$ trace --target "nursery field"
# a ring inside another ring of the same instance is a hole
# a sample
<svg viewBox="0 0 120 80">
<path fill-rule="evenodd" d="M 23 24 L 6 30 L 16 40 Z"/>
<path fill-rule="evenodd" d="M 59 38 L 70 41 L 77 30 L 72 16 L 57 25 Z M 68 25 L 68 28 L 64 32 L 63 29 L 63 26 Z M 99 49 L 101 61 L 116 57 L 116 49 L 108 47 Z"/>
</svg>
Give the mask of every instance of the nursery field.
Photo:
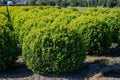
<svg viewBox="0 0 120 80">
<path fill-rule="evenodd" d="M 38 77 L 42 79 L 40 76 L 47 76 L 48 78 L 44 77 L 42 78 L 46 79 L 55 80 L 61 79 L 80 80 L 92 78 L 93 79 L 111 77 L 116 79 L 114 80 L 120 79 L 120 45 L 119 47 L 120 41 L 120 8 L 84 8 L 84 9 L 68 7 L 66 10 L 58 6 L 54 7 L 48 6 L 2 6 L 0 8 L 0 79 L 24 79 L 28 79 L 33 80 L 33 76 L 37 74 Z M 19 77 L 15 77 L 15 72 Z M 26 76 L 19 76 L 24 74 L 24 72 Z M 75 75 L 71 78 L 69 77 Z M 51 79 L 50 77 L 55 77 Z M 31 75 L 31 79 L 30 78 Z"/>
<path fill-rule="evenodd" d="M 120 57 L 106 57 L 100 56 L 102 57 L 92 56 L 87 56 L 85 62 L 85 66 L 82 68 L 76 71 L 70 72 L 71 73 L 55 74 L 39 75 L 32 72 L 24 65 L 22 60 L 20 56 L 19 58 L 13 66 L 12 69 L 6 70 L 8 71 L 0 72 L 0 79 L 3 80 L 1 79 L 8 80 L 92 80 L 90 79 L 95 80 L 119 80 L 120 78 L 119 71 L 120 73 L 120 65 L 115 64 L 119 61 L 117 61 Z"/>
</svg>

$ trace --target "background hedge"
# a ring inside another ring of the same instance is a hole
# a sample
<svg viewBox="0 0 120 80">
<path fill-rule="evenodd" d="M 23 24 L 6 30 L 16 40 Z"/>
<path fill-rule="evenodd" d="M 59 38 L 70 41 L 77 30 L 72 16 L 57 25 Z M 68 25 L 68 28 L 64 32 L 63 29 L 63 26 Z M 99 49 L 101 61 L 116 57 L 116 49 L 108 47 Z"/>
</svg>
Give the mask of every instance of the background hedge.
<svg viewBox="0 0 120 80">
<path fill-rule="evenodd" d="M 23 40 L 24 36 L 28 34 L 30 30 L 35 27 L 38 28 L 47 27 L 45 26 L 49 27 L 54 20 L 58 18 L 56 17 L 62 17 L 62 13 L 63 14 L 75 13 L 76 11 L 68 9 L 69 10 L 64 10 L 59 7 L 55 7 L 43 6 L 44 7 L 39 6 L 33 7 L 32 6 L 26 7 L 19 7 L 19 9 L 20 10 L 16 10 L 18 7 L 16 6 L 12 7 L 9 7 L 10 17 L 11 15 L 11 20 L 13 21 L 13 25 L 15 29 L 16 33 L 17 37 L 18 35 L 18 40 L 19 40 L 21 44 L 22 42 L 22 38 Z M 19 13 L 19 14 L 16 13 L 20 12 Z"/>
<path fill-rule="evenodd" d="M 81 15 L 83 16 L 77 17 L 70 25 L 72 26 L 73 25 L 77 27 L 82 36 L 82 38 L 86 44 L 87 50 L 89 51 L 87 51 L 89 55 L 102 55 L 106 54 L 106 52 L 109 48 L 112 42 L 112 34 L 111 29 L 108 25 L 104 20 L 104 19 L 99 18 L 99 16 L 93 16 L 89 15 L 87 16 Z"/>
<path fill-rule="evenodd" d="M 119 16 L 120 12 L 120 8 L 113 8 L 115 9 L 107 8 L 97 8 L 99 9 L 95 8 L 89 8 L 85 13 L 84 11 L 84 15 L 85 15 L 89 16 L 87 15 L 96 16 L 100 18 L 98 19 L 102 18 L 104 22 L 106 22 L 107 25 L 109 25 L 107 26 L 111 28 L 112 35 L 111 39 L 112 37 L 112 42 L 118 43 L 118 38 L 120 27 L 119 28 L 120 24 L 120 14 Z"/>
</svg>

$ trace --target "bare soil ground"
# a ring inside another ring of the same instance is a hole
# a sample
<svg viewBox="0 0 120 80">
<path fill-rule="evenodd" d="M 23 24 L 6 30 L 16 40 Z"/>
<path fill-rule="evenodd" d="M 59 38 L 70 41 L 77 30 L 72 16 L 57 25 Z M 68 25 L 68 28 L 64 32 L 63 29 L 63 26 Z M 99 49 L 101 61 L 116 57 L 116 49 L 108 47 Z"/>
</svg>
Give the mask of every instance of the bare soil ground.
<svg viewBox="0 0 120 80">
<path fill-rule="evenodd" d="M 120 80 L 120 48 L 118 47 L 114 44 L 113 43 L 109 51 L 108 52 L 109 55 L 103 56 L 87 56 L 85 61 L 84 63 L 84 67 L 80 69 L 70 73 L 56 75 L 50 74 L 42 76 L 44 75 L 41 75 L 35 74 L 30 71 L 24 64 L 22 60 L 21 55 L 16 62 L 13 66 L 13 67 L 9 68 L 11 69 L 3 72 L 0 72 L 0 80 Z M 108 56 L 112 56 L 113 57 L 108 57 Z"/>
<path fill-rule="evenodd" d="M 19 58 L 16 62 L 16 64 L 12 67 L 13 68 L 9 70 L 4 72 L 0 72 L 0 80 L 120 80 L 120 66 L 119 61 L 120 63 L 120 57 L 108 57 L 100 56 L 102 57 L 91 56 L 87 56 L 85 62 L 84 68 L 78 70 L 70 73 L 56 75 L 52 75 L 50 74 L 42 76 L 42 75 L 33 74 L 28 68 L 24 65 L 22 60 L 20 56 Z"/>
</svg>

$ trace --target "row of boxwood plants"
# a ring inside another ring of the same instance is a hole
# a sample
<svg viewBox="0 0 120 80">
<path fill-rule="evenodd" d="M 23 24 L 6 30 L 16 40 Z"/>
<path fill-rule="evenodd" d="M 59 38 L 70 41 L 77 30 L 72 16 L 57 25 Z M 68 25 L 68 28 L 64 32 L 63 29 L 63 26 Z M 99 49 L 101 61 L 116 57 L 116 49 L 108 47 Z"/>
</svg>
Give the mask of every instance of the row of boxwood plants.
<svg viewBox="0 0 120 80">
<path fill-rule="evenodd" d="M 30 7 L 23 9 L 22 8 L 17 11 L 14 11 L 15 7 L 9 7 L 10 11 L 11 19 L 13 19 L 13 24 L 16 30 L 16 32 L 20 40 L 20 43 L 22 43 L 22 56 L 24 61 L 30 70 L 31 69 L 33 72 L 41 74 L 54 73 L 61 73 L 70 72 L 79 68 L 83 66 L 83 64 L 86 54 L 86 50 L 84 44 L 80 35 L 76 27 L 68 27 L 67 25 L 74 19 L 78 16 L 80 15 L 80 13 L 71 9 L 65 10 L 61 9 L 58 7 L 35 7 L 35 9 L 30 9 Z M 18 11 L 22 11 L 24 13 L 19 14 L 15 14 L 19 12 Z M 22 15 L 25 14 L 24 16 Z"/>
<path fill-rule="evenodd" d="M 80 36 L 78 37 L 81 37 L 80 41 L 84 42 L 80 44 L 79 45 L 80 48 L 80 45 L 84 45 L 85 46 L 81 47 L 81 52 L 83 47 L 84 49 L 83 51 L 85 55 L 86 53 L 87 52 L 88 54 L 97 55 L 104 55 L 109 48 L 112 42 L 118 42 L 119 28 L 119 13 L 119 9 L 111 10 L 113 9 L 90 9 L 85 12 L 81 13 L 75 10 L 75 12 L 72 8 L 72 11 L 68 10 L 65 10 L 58 8 L 53 7 L 41 8 L 42 7 L 38 8 L 37 6 L 35 13 L 33 11 L 32 16 L 33 18 L 25 19 L 26 23 L 22 25 L 25 25 L 21 27 L 20 38 L 22 40 L 23 44 L 23 58 L 25 62 L 29 67 L 32 71 L 40 74 L 49 73 L 58 73 L 67 72 L 71 71 L 70 64 L 71 63 L 67 63 L 67 62 L 71 61 L 70 62 L 74 65 L 70 59 L 65 57 L 60 56 L 61 58 L 62 59 L 56 62 L 57 59 L 60 59 L 58 58 L 57 58 L 56 54 L 60 54 L 59 55 L 63 53 L 68 54 L 69 50 L 70 49 L 72 53 L 74 48 L 71 48 L 67 49 L 66 51 L 66 47 L 68 47 L 65 40 L 69 40 L 66 42 L 70 43 L 69 39 L 67 38 L 64 39 L 62 32 L 58 29 L 61 28 L 63 28 L 65 27 L 73 29 L 75 28 L 78 30 L 76 30 Z M 65 65 L 67 65 L 63 72 L 63 69 L 59 66 L 61 65 L 65 66 L 61 63 L 65 63 L 62 61 L 66 61 Z M 27 15 L 30 14 L 31 14 L 32 9 L 28 10 L 27 11 Z M 54 58 L 50 57 L 51 55 L 54 56 L 54 52 L 56 53 L 55 56 L 56 59 L 52 59 Z M 57 29 L 58 32 L 54 33 L 56 32 L 53 31 Z M 68 30 L 70 29 L 66 30 L 66 33 L 70 31 Z M 55 40 L 57 40 L 60 42 L 55 42 Z M 76 51 L 76 53 L 73 53 L 74 54 L 78 53 L 77 52 L 77 49 Z M 64 35 L 65 34 L 64 32 L 64 28 L 63 30 Z M 55 37 L 53 38 L 52 36 L 54 35 Z M 59 38 L 60 34 L 62 36 Z M 70 60 L 68 61 L 67 60 L 67 58 Z M 43 67 L 43 69 L 39 68 L 42 67 Z M 51 30 L 51 26 L 52 28 L 53 30 Z M 78 45 L 74 43 L 76 46 Z M 71 44 L 71 46 L 75 46 L 73 45 Z M 76 49 L 78 48 L 78 47 L 75 47 Z M 85 48 L 87 48 L 87 51 L 86 50 Z M 28 16 L 31 17 L 31 16 L 32 15 Z M 68 37 L 68 35 L 65 36 Z M 80 62 L 80 61 L 81 60 L 77 61 Z M 118 22 L 115 21 L 117 20 Z M 61 41 L 62 38 L 62 43 Z M 63 47 L 58 47 L 61 46 Z M 60 50 L 58 49 L 61 48 Z M 56 61 L 51 61 L 54 60 Z M 35 64 L 33 63 L 36 62 Z M 73 68 L 76 69 L 78 68 Z M 109 11 L 109 15 L 108 13 Z M 45 63 L 44 61 L 45 59 Z"/>
<path fill-rule="evenodd" d="M 21 45 L 22 43 L 22 57 L 25 63 L 33 72 L 41 74 L 55 73 L 61 73 L 70 72 L 79 68 L 83 66 L 84 58 L 85 60 L 86 53 L 94 55 L 102 55 L 106 53 L 106 52 L 109 48 L 112 42 L 119 42 L 120 37 L 120 27 L 119 29 L 120 23 L 120 17 L 119 13 L 120 13 L 119 9 L 99 9 L 93 8 L 81 13 L 81 12 L 76 11 L 78 10 L 72 8 L 68 9 L 62 9 L 59 7 L 36 7 L 29 6 L 25 7 L 14 7 L 10 7 L 8 8 L 9 12 L 9 16 L 11 19 L 12 24 L 14 27 L 16 36 L 17 36 L 15 40 L 18 40 Z"/>
</svg>

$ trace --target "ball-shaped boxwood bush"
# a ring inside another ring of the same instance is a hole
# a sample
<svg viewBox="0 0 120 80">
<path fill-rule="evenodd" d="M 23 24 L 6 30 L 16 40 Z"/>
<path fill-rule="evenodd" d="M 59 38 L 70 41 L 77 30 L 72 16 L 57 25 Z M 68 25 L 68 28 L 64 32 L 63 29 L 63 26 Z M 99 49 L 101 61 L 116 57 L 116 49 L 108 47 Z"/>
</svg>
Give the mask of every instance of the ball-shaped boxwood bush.
<svg viewBox="0 0 120 80">
<path fill-rule="evenodd" d="M 56 74 L 70 72 L 79 68 L 83 66 L 83 63 L 86 56 L 86 49 L 84 48 L 84 44 L 77 30 L 78 29 L 73 28 L 63 27 L 56 26 L 58 27 L 51 27 L 44 29 L 34 29 L 30 32 L 29 33 L 23 40 L 23 48 L 22 46 L 23 54 L 22 52 L 23 61 L 25 62 L 29 69 L 31 69 L 34 73 L 41 74 L 47 74 L 51 73 L 52 74 Z"/>
<path fill-rule="evenodd" d="M 14 38 L 15 34 L 14 36 L 14 31 L 11 31 L 10 27 L 12 27 L 7 23 L 7 19 L 3 14 L 1 15 L 0 13 L 0 71 L 2 71 L 8 68 L 15 62 L 17 54 L 17 44 L 15 39 Z"/>
<path fill-rule="evenodd" d="M 112 42 L 118 43 L 119 41 L 118 37 L 120 28 L 120 9 L 115 9 L 111 10 L 110 14 L 107 14 L 105 18 L 105 22 L 107 23 L 110 28 L 111 26 L 112 38 Z"/>
<path fill-rule="evenodd" d="M 112 37 L 111 37 L 112 35 L 110 29 L 110 27 L 106 24 L 104 20 L 100 19 L 99 20 L 99 15 L 98 17 L 90 16 L 83 16 L 79 18 L 78 17 L 79 23 L 75 23 L 78 24 L 79 25 L 76 25 L 79 29 L 83 37 L 82 39 L 85 41 L 87 49 L 89 55 L 105 55 L 106 52 L 109 48 L 112 42 Z M 72 22 L 74 23 L 76 22 Z"/>
</svg>

